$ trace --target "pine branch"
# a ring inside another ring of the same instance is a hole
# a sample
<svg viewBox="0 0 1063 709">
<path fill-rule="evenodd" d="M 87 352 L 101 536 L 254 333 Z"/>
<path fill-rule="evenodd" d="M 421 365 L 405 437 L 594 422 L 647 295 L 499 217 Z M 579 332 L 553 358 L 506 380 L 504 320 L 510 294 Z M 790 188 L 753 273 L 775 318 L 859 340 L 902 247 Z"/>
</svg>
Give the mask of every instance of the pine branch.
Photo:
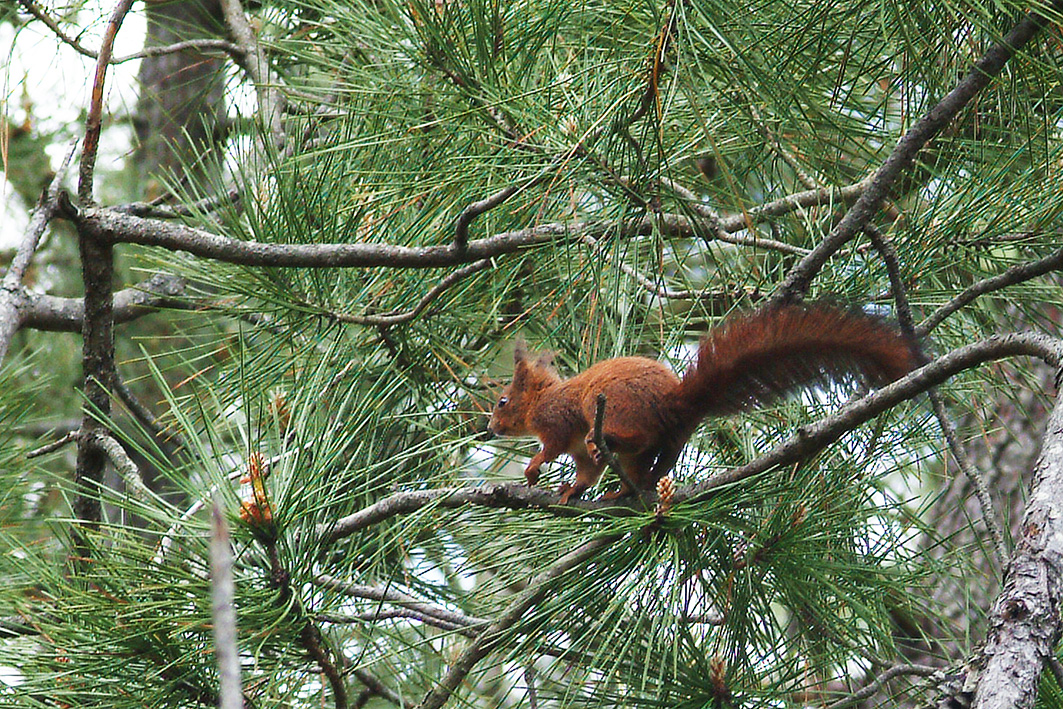
<svg viewBox="0 0 1063 709">
<path fill-rule="evenodd" d="M 993 360 L 1014 356 L 1028 356 L 1043 359 L 1054 367 L 1063 361 L 1063 342 L 1037 333 L 1016 333 L 995 337 L 953 350 L 903 378 L 846 405 L 833 414 L 801 428 L 790 438 L 763 455 L 744 465 L 705 481 L 677 489 L 672 503 L 701 501 L 714 494 L 715 490 L 776 467 L 788 465 L 815 453 L 865 422 L 903 401 L 913 398 L 959 373 Z M 649 510 L 648 506 L 635 500 L 570 501 L 566 506 L 558 505 L 558 494 L 516 483 L 395 493 L 359 511 L 317 529 L 322 544 L 327 545 L 395 516 L 412 513 L 428 507 L 451 509 L 469 505 L 508 509 L 541 509 L 557 516 L 573 517 L 594 513 L 609 517 L 627 517 Z"/>
<path fill-rule="evenodd" d="M 584 544 L 560 558 L 552 565 L 535 576 L 524 591 L 509 605 L 503 613 L 474 640 L 450 666 L 448 672 L 435 689 L 429 692 L 417 709 L 440 709 L 462 683 L 472 669 L 494 649 L 508 630 L 514 625 L 550 591 L 553 582 L 571 570 L 588 561 L 617 540 L 620 536 L 614 535 L 593 540 Z"/>
<path fill-rule="evenodd" d="M 860 232 L 873 216 L 899 176 L 912 166 L 920 150 L 1002 71 L 1007 62 L 1033 38 L 1049 22 L 1040 12 L 1034 11 L 1025 16 L 1004 38 L 984 55 L 948 94 L 915 123 L 898 142 L 895 148 L 878 169 L 868 178 L 867 187 L 841 220 L 824 240 L 806 257 L 794 266 L 772 297 L 772 302 L 784 302 L 801 297 L 807 292 L 813 278 L 832 255 Z M 1057 0 L 1050 5 L 1058 11 L 1063 4 Z"/>
</svg>

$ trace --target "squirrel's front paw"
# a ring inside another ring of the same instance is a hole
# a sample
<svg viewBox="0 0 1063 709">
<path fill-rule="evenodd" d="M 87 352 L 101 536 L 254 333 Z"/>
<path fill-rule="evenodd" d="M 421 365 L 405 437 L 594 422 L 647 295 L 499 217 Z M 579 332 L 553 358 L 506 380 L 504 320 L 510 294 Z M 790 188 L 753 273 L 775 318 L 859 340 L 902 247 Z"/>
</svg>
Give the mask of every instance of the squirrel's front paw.
<svg viewBox="0 0 1063 709">
<path fill-rule="evenodd" d="M 540 474 L 540 470 L 539 466 L 530 466 L 523 472 L 528 486 L 535 486 L 539 480 Z"/>
</svg>

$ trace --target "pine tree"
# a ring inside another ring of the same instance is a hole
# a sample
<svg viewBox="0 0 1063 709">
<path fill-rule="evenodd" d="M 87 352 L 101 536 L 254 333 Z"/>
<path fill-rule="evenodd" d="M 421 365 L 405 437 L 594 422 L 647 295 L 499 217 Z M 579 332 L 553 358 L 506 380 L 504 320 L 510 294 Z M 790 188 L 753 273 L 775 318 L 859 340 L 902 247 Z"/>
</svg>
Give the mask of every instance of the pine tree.
<svg viewBox="0 0 1063 709">
<path fill-rule="evenodd" d="M 190 40 L 203 55 L 229 62 L 225 145 L 154 177 L 168 188 L 152 203 L 112 200 L 97 145 L 121 119 L 104 101 L 113 75 L 111 44 L 132 3 L 64 16 L 31 0 L 19 0 L 30 25 L 85 50 L 81 29 L 98 27 L 87 62 L 99 62 L 72 166 L 59 169 L 31 217 L 0 293 L 0 473 L 0 665 L 11 679 L 0 695 L 9 706 L 586 706 L 703 707 L 903 705 L 973 701 L 979 707 L 1058 702 L 1059 564 L 1062 409 L 1054 408 L 1052 381 L 1063 361 L 1059 327 L 1061 136 L 1059 4 L 984 3 L 558 2 L 272 0 L 258 4 L 220 3 L 228 38 Z M 548 466 L 538 488 L 522 484 L 530 442 L 485 439 L 487 413 L 509 372 L 516 339 L 556 352 L 557 368 L 571 374 L 607 357 L 640 353 L 685 368 L 699 336 L 733 312 L 801 299 L 834 299 L 895 320 L 921 345 L 924 369 L 874 393 L 827 386 L 747 415 L 705 421 L 668 479 L 641 498 L 593 499 L 620 482 L 611 471 L 586 499 L 559 507 L 556 487 L 573 476 L 567 460 Z M 75 230 L 84 287 L 75 303 L 32 291 L 27 271 L 55 228 Z M 78 429 L 55 435 L 66 401 L 35 382 L 56 331 L 81 331 L 83 376 L 47 386 L 78 390 Z M 995 442 L 1002 421 L 1043 446 L 1027 471 L 965 449 Z M 985 480 L 1022 479 L 1003 501 Z"/>
</svg>

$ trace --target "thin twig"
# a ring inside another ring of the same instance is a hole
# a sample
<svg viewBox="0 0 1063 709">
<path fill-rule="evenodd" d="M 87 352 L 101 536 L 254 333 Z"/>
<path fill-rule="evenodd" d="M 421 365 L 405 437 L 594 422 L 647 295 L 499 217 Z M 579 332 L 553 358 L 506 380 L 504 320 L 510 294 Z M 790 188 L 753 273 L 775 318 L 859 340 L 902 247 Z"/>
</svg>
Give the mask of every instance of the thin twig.
<svg viewBox="0 0 1063 709">
<path fill-rule="evenodd" d="M 172 446 L 174 450 L 189 450 L 180 436 L 174 431 L 166 429 L 146 406 L 142 404 L 128 387 L 122 377 L 116 372 L 114 380 L 114 392 L 132 414 L 135 419 L 151 433 L 156 440 L 167 443 Z"/>
<path fill-rule="evenodd" d="M 1033 279 L 1051 272 L 1063 270 L 1063 249 L 1059 249 L 1051 254 L 1038 260 L 1013 266 L 998 274 L 973 283 L 956 296 L 941 306 L 921 322 L 915 331 L 918 336 L 922 337 L 928 334 L 944 321 L 947 317 L 961 309 L 982 295 Z"/>
<path fill-rule="evenodd" d="M 116 212 L 131 214 L 137 216 L 164 219 L 174 219 L 199 215 L 215 211 L 223 206 L 239 206 L 243 197 L 239 188 L 233 187 L 223 194 L 211 196 L 186 204 L 163 205 L 162 201 L 171 198 L 171 194 L 164 194 L 149 202 L 136 202 L 117 206 L 113 208 Z"/>
<path fill-rule="evenodd" d="M 82 206 L 93 204 L 93 178 L 102 124 L 105 79 L 115 38 L 134 0 L 118 0 L 106 27 L 97 59 L 97 63 L 86 122 L 86 126 L 79 174 L 78 197 Z"/>
<path fill-rule="evenodd" d="M 806 171 L 794 155 L 786 148 L 782 144 L 776 135 L 767 125 L 753 101 L 747 99 L 747 105 L 756 125 L 775 153 L 790 166 L 798 180 L 808 189 L 819 189 L 823 186 L 818 180 Z"/>
<path fill-rule="evenodd" d="M 28 460 L 51 453 L 77 440 L 79 435 L 79 430 L 75 429 L 69 431 L 61 437 L 54 441 L 27 452 L 25 456 Z"/>
<path fill-rule="evenodd" d="M 739 214 L 723 217 L 703 202 L 694 192 L 670 179 L 662 176 L 661 184 L 671 190 L 686 202 L 689 208 L 708 223 L 710 238 L 730 244 L 768 249 L 792 255 L 806 256 L 810 250 L 776 240 L 760 236 L 753 227 L 756 223 L 765 221 L 770 217 L 807 206 L 821 203 L 825 199 L 830 200 L 835 193 L 842 194 L 841 190 L 836 191 L 823 188 L 795 194 L 750 210 L 747 214 Z M 750 236 L 739 236 L 734 233 L 746 229 Z"/>
<path fill-rule="evenodd" d="M 1007 559 L 1007 550 L 997 513 L 984 476 L 971 461 L 963 448 L 940 394 L 934 386 L 926 390 L 934 412 L 953 457 L 974 488 L 983 513 L 983 520 L 992 539 L 1001 565 Z M 892 244 L 874 226 L 866 225 L 865 230 L 886 266 L 896 307 L 899 323 L 903 333 L 910 339 L 919 365 L 927 364 L 929 360 L 919 344 L 916 333 L 911 309 L 904 283 L 900 273 L 900 263 Z"/>
<path fill-rule="evenodd" d="M 243 58 L 243 49 L 225 40 L 206 38 L 186 40 L 163 46 L 149 47 L 135 53 L 110 60 L 112 64 L 119 64 L 130 61 L 145 58 L 165 55 L 193 49 L 205 54 L 208 50 L 216 50 L 234 58 Z"/>
<path fill-rule="evenodd" d="M 93 59 L 98 59 L 98 53 L 81 45 L 76 38 L 71 37 L 65 33 L 59 25 L 57 21 L 31 0 L 17 0 L 24 9 L 48 27 L 61 41 L 75 49 L 79 53 Z"/>
<path fill-rule="evenodd" d="M 189 49 L 206 50 L 217 50 L 233 56 L 240 53 L 240 48 L 233 44 L 224 40 L 210 39 L 198 39 L 179 42 L 165 46 L 147 48 L 132 54 L 110 59 L 108 63 L 115 65 L 143 58 L 175 53 Z M 66 34 L 59 25 L 59 23 L 32 0 L 16 0 L 24 9 L 48 27 L 56 37 L 82 55 L 95 60 L 99 58 L 99 53 L 80 44 L 77 39 Z"/>
<path fill-rule="evenodd" d="M 380 588 L 373 586 L 345 582 L 327 574 L 319 574 L 312 580 L 316 585 L 336 591 L 347 596 L 395 605 L 423 616 L 448 623 L 453 626 L 473 629 L 488 625 L 491 620 L 467 615 L 448 610 L 440 606 L 417 599 L 393 588 Z"/>
<path fill-rule="evenodd" d="M 483 259 L 458 269 L 449 274 L 433 287 L 418 303 L 414 308 L 403 312 L 378 315 L 352 315 L 340 313 L 331 314 L 334 319 L 341 322 L 365 325 L 388 326 L 400 324 L 411 321 L 419 315 L 437 298 L 445 291 L 465 278 L 480 271 L 487 269 L 493 265 L 492 259 Z"/>
<path fill-rule="evenodd" d="M 646 491 L 640 490 L 631 478 L 627 475 L 619 461 L 610 449 L 605 439 L 603 427 L 607 398 L 604 393 L 599 392 L 596 398 L 596 406 L 592 432 L 592 439 L 597 447 L 599 452 L 606 463 L 622 482 L 636 496 L 643 497 Z"/>
</svg>

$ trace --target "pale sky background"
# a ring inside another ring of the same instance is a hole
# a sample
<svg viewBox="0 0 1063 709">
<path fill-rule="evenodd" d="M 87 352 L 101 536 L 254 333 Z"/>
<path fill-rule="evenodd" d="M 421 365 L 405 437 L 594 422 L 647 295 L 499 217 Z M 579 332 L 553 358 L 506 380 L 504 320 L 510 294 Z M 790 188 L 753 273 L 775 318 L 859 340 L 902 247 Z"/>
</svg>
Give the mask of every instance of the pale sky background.
<svg viewBox="0 0 1063 709">
<path fill-rule="evenodd" d="M 16 29 L 9 24 L 0 25 L 0 120 L 20 125 L 30 116 L 34 130 L 42 135 L 57 132 L 60 137 L 48 148 L 53 168 L 57 168 L 72 145 L 71 139 L 83 133 L 83 126 L 79 117 L 88 106 L 95 61 L 61 42 L 42 24 L 28 15 L 20 16 L 31 21 Z M 140 61 L 134 60 L 112 66 L 107 74 L 105 114 L 131 114 L 136 102 L 136 77 Z M 87 0 L 82 10 L 72 17 L 73 25 L 62 24 L 65 32 L 77 38 L 81 45 L 94 50 L 98 48 L 105 24 L 113 9 L 113 2 Z M 28 223 L 28 213 L 7 182 L 5 169 L 0 176 L 0 249 L 13 248 L 20 240 Z M 142 50 L 146 26 L 139 2 L 127 16 L 116 38 L 114 54 L 118 58 Z M 122 161 L 130 148 L 131 127 L 127 124 L 108 130 L 105 123 L 97 166 L 105 171 L 107 164 Z M 0 160 L 7 164 L 6 129 L 0 131 Z M 76 157 L 67 179 L 68 187 L 76 185 Z M 53 6 L 52 1 L 41 4 Z"/>
</svg>

